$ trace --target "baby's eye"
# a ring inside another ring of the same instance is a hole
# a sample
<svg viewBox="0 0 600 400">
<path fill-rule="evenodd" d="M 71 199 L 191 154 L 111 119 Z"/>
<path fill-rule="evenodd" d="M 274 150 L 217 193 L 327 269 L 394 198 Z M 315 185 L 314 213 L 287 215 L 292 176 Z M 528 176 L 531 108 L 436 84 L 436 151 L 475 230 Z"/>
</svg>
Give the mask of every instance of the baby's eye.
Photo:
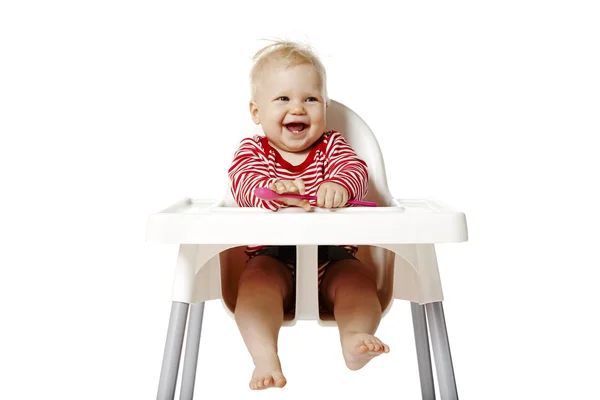
<svg viewBox="0 0 600 400">
<path fill-rule="evenodd" d="M 319 100 L 315 97 L 308 97 L 306 100 L 306 101 L 310 102 L 314 102 Z"/>
<path fill-rule="evenodd" d="M 286 96 L 281 96 L 277 98 L 277 100 L 282 101 L 289 101 L 289 98 Z"/>
</svg>

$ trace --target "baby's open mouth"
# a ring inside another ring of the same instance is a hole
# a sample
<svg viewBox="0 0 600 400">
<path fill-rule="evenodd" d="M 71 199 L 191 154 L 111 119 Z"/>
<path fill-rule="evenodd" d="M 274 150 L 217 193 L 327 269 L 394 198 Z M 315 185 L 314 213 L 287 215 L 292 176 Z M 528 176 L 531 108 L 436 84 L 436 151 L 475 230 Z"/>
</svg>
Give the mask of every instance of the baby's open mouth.
<svg viewBox="0 0 600 400">
<path fill-rule="evenodd" d="M 286 124 L 285 126 L 287 130 L 293 133 L 297 133 L 301 132 L 309 126 L 303 123 L 288 123 L 290 124 Z"/>
</svg>

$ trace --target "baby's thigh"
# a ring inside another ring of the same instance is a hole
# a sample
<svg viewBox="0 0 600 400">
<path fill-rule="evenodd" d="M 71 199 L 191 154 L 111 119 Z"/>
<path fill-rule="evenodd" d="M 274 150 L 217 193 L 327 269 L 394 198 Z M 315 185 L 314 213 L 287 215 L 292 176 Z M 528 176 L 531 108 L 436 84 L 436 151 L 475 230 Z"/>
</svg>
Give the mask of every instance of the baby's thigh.
<svg viewBox="0 0 600 400">
<path fill-rule="evenodd" d="M 270 256 L 259 255 L 248 260 L 246 267 L 242 273 L 238 286 L 238 292 L 243 291 L 253 291 L 267 292 L 273 289 L 277 289 L 286 303 L 291 296 L 293 285 L 293 274 L 291 269 L 283 263 L 275 258 Z"/>
</svg>

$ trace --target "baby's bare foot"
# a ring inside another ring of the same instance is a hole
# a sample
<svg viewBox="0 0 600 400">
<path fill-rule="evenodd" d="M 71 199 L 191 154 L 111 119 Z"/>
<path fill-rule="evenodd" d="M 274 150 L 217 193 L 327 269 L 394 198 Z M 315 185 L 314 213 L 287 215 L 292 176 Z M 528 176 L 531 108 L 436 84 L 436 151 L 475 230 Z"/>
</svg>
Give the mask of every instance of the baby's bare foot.
<svg viewBox="0 0 600 400">
<path fill-rule="evenodd" d="M 344 335 L 341 340 L 343 354 L 347 367 L 352 370 L 357 370 L 363 367 L 373 358 L 384 353 L 388 353 L 390 350 L 388 346 L 382 342 L 376 337 L 369 334 L 352 332 Z"/>
<path fill-rule="evenodd" d="M 274 387 L 282 388 L 286 385 L 287 381 L 283 374 L 278 356 L 276 355 L 272 355 L 254 359 L 255 367 L 249 386 L 253 390 L 259 390 Z"/>
</svg>

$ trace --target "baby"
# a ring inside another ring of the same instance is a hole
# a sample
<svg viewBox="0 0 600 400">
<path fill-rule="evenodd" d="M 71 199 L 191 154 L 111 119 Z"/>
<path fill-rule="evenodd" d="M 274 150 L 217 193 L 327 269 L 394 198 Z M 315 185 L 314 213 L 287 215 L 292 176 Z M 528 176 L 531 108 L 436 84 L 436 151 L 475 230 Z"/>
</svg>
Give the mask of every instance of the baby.
<svg viewBox="0 0 600 400">
<path fill-rule="evenodd" d="M 291 42 L 276 42 L 256 52 L 250 78 L 251 88 L 250 114 L 255 124 L 261 124 L 265 136 L 257 136 L 242 140 L 229 170 L 232 194 L 240 207 L 260 207 L 275 211 L 282 207 L 301 207 L 308 212 L 313 207 L 337 208 L 346 206 L 348 200 L 364 198 L 368 188 L 367 164 L 361 160 L 338 132 L 333 131 L 325 132 L 327 107 L 329 102 L 326 87 L 326 73 L 320 60 L 305 46 Z M 294 308 L 295 246 L 249 246 L 245 247 L 248 260 L 240 279 L 235 314 L 235 319 L 255 366 L 250 383 L 251 390 L 285 386 L 286 382 L 278 356 L 278 336 L 285 312 Z M 389 347 L 374 336 L 381 319 L 382 311 L 376 289 L 375 270 L 355 258 L 356 246 L 319 246 L 319 296 L 322 309 L 332 312 L 338 326 L 343 356 L 348 369 L 359 370 L 374 357 L 389 352 Z M 289 199 L 265 201 L 254 196 L 253 190 L 258 187 L 267 187 L 279 193 L 298 193 L 318 196 L 316 201 Z"/>
</svg>

